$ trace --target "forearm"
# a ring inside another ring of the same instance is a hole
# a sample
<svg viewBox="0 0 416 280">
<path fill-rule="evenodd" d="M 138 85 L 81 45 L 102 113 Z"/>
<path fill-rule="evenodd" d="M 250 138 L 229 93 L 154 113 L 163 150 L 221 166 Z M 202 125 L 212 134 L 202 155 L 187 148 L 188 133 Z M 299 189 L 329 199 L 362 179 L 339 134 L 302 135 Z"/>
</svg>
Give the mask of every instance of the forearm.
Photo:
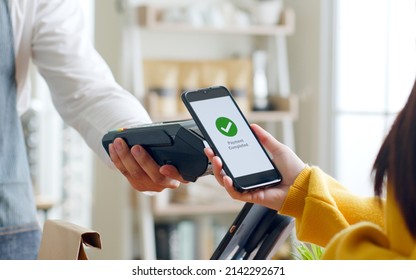
<svg viewBox="0 0 416 280">
<path fill-rule="evenodd" d="M 382 226 L 383 222 L 383 207 L 376 198 L 361 198 L 351 193 L 344 187 L 335 180 L 316 167 L 306 167 L 299 175 L 290 189 L 280 213 L 292 216 L 296 218 L 296 230 L 299 239 L 320 245 L 325 246 L 334 235 L 350 225 L 364 220 L 373 222 Z"/>
<path fill-rule="evenodd" d="M 37 7 L 33 30 L 34 30 L 32 49 L 33 61 L 48 84 L 56 108 L 66 123 L 78 130 L 91 148 L 104 160 L 110 164 L 109 159 L 101 145 L 101 138 L 108 130 L 150 122 L 150 118 L 144 108 L 135 97 L 120 87 L 116 82 L 108 66 L 94 48 L 89 38 L 85 37 L 85 28 L 82 11 L 77 1 L 66 0 L 68 1 L 41 1 Z"/>
</svg>

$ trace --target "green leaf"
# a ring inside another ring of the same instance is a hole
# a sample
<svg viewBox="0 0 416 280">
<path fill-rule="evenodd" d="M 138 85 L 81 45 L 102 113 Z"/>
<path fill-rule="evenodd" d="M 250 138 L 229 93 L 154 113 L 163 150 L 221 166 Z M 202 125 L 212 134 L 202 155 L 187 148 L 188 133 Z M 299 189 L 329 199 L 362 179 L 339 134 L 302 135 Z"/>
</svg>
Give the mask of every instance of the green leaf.
<svg viewBox="0 0 416 280">
<path fill-rule="evenodd" d="M 294 241 L 294 246 L 296 250 L 297 251 L 293 254 L 292 254 L 295 259 L 302 260 L 316 260 L 321 259 L 323 252 L 324 254 L 324 249 L 321 247 L 315 244 L 302 242 L 300 241 Z"/>
</svg>

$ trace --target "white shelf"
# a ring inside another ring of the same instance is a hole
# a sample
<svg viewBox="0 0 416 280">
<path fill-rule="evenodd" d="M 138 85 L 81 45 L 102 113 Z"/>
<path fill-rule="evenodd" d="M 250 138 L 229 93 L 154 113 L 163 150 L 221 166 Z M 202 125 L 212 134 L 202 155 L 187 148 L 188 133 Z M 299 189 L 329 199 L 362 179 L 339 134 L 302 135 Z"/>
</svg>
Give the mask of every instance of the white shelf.
<svg viewBox="0 0 416 280">
<path fill-rule="evenodd" d="M 206 215 L 216 215 L 233 214 L 237 214 L 243 207 L 244 203 L 235 201 L 235 202 L 230 201 L 226 202 L 219 203 L 201 204 L 197 204 L 175 203 L 170 203 L 167 207 L 161 208 L 154 208 L 154 213 L 155 217 L 159 218 L 164 217 L 173 217 L 177 218 L 183 216 L 189 216 L 187 217 Z"/>
<path fill-rule="evenodd" d="M 297 95 L 293 94 L 288 97 L 273 96 L 270 98 L 271 102 L 277 109 L 272 111 L 254 111 L 246 112 L 245 115 L 249 122 L 280 122 L 288 120 L 291 121 L 295 121 L 298 117 L 298 99 Z M 162 115 L 158 115 L 156 112 L 151 115 L 153 122 L 165 121 L 169 121 L 184 120 L 192 118 L 189 113 L 180 113 L 170 116 Z"/>
<path fill-rule="evenodd" d="M 282 35 L 290 35 L 294 33 L 295 27 L 295 18 L 293 10 L 289 8 L 287 8 L 283 11 L 280 23 L 276 25 L 261 25 L 239 26 L 235 26 L 213 27 L 209 26 L 195 27 L 185 23 L 167 23 L 159 21 L 158 19 L 161 8 L 152 6 L 142 6 L 138 8 L 139 14 L 139 23 L 141 27 L 153 31 L 182 32 L 212 33 L 225 34 L 257 35 L 261 36 Z"/>
<path fill-rule="evenodd" d="M 253 36 L 265 36 L 276 40 L 276 54 L 278 89 L 278 95 L 271 96 L 271 101 L 277 110 L 271 111 L 252 111 L 244 112 L 248 121 L 255 123 L 259 122 L 269 124 L 282 123 L 284 137 L 283 142 L 294 148 L 293 123 L 298 117 L 298 99 L 295 94 L 291 94 L 290 87 L 286 45 L 286 36 L 293 34 L 295 30 L 295 15 L 293 10 L 289 8 L 284 9 L 279 24 L 272 26 L 263 26 L 255 25 L 244 27 L 235 27 L 231 26 L 219 28 L 213 27 L 194 27 L 189 25 L 177 23 L 165 23 L 159 20 L 163 7 L 149 5 L 132 8 L 138 8 L 134 12 L 139 21 L 127 21 L 140 29 L 152 32 L 170 32 L 200 34 L 218 34 L 218 36 L 230 35 Z M 220 215 L 237 215 L 244 205 L 242 201 L 235 201 L 222 189 L 223 193 L 216 195 L 210 195 L 215 199 L 210 199 L 208 194 L 203 200 L 199 195 L 207 193 L 201 191 L 196 192 L 195 186 L 185 186 L 191 191 L 189 200 L 172 200 L 171 193 L 179 190 L 166 190 L 150 199 L 151 203 L 151 209 L 143 208 L 140 214 L 142 218 L 148 215 L 153 219 L 140 225 L 140 230 L 144 231 L 154 227 L 155 221 L 190 219 L 195 220 L 198 227 L 200 223 L 208 225 L 203 229 L 210 229 L 208 220 Z M 172 115 L 162 115 L 148 107 L 153 122 L 191 119 L 189 113 L 185 112 Z M 137 58 L 144 59 L 141 48 L 140 37 L 131 40 L 131 49 L 137 52 Z M 144 75 L 143 70 L 140 74 L 141 67 L 136 67 L 133 73 L 134 80 L 139 81 Z M 155 234 L 149 231 L 146 239 L 141 241 L 143 245 L 155 243 L 149 235 Z M 155 255 L 151 249 L 147 249 L 143 257 Z M 202 178 L 194 184 L 202 185 Z M 197 195 L 199 199 L 193 199 L 192 195 Z M 137 36 L 140 32 L 136 32 L 131 36 Z M 216 181 L 214 186 L 218 187 Z M 207 190 L 212 190 L 209 186 Z"/>
</svg>

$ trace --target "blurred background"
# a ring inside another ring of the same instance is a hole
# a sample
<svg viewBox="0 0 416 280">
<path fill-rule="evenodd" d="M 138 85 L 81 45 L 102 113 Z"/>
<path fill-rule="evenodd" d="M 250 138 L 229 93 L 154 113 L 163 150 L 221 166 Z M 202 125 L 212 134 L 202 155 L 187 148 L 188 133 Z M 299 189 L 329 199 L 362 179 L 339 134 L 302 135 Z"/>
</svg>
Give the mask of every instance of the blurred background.
<svg viewBox="0 0 416 280">
<path fill-rule="evenodd" d="M 195 0 L 99 0 L 79 0 L 84 7 L 89 37 L 111 68 L 117 81 L 144 103 L 155 121 L 189 118 L 178 97 L 183 90 L 221 84 L 229 88 L 249 120 L 263 126 L 282 142 L 290 146 L 308 164 L 317 165 L 357 194 L 372 195 L 371 167 L 380 145 L 394 118 L 405 102 L 413 84 L 416 72 L 416 30 L 416 1 L 370 0 L 245 0 L 241 1 Z M 22 116 L 40 220 L 60 218 L 100 231 L 104 250 L 88 252 L 93 259 L 208 259 L 241 208 L 243 203 L 232 201 L 211 178 L 205 177 L 192 184 L 151 196 L 134 192 L 123 177 L 103 164 L 86 146 L 76 132 L 64 124 L 51 104 L 47 85 L 32 67 L 33 101 L 31 109 Z M 290 249 L 283 249 L 278 258 L 290 258 Z"/>
</svg>

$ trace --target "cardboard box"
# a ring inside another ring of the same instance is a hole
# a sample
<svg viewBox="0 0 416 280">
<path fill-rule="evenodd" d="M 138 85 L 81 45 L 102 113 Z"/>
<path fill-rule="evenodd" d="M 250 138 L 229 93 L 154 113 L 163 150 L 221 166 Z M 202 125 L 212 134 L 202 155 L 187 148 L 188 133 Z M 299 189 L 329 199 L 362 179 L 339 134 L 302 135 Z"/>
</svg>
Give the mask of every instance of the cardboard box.
<svg viewBox="0 0 416 280">
<path fill-rule="evenodd" d="M 44 225 L 42 239 L 38 257 L 39 260 L 88 260 L 84 245 L 85 246 L 101 249 L 101 242 L 99 233 L 95 231 L 61 220 L 47 220 Z"/>
</svg>

